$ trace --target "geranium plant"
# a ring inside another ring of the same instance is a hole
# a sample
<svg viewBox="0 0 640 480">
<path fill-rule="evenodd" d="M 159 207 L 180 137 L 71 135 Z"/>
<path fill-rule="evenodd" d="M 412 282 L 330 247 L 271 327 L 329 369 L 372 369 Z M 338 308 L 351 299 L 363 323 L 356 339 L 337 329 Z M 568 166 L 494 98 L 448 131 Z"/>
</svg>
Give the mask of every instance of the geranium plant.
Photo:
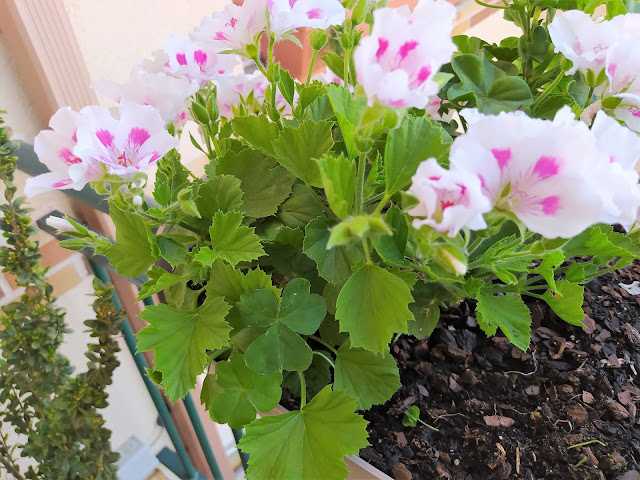
<svg viewBox="0 0 640 480">
<path fill-rule="evenodd" d="M 155 351 L 154 378 L 174 401 L 194 387 L 197 377 L 207 371 L 202 398 L 213 419 L 247 431 L 238 447 L 251 454 L 248 478 L 343 478 L 348 474 L 342 459 L 367 445 L 366 421 L 355 412 L 387 401 L 400 386 L 398 370 L 388 346 L 399 333 L 427 337 L 438 323 L 440 308 L 467 299 L 475 299 L 478 324 L 489 336 L 501 331 L 516 348 L 529 348 L 531 319 L 525 298 L 543 299 L 566 322 L 582 326 L 583 284 L 602 273 L 627 265 L 640 255 L 636 235 L 629 234 L 638 218 L 640 195 L 635 167 L 640 151 L 640 65 L 640 16 L 631 2 L 607 2 L 605 21 L 590 18 L 602 0 L 518 0 L 493 6 L 522 28 L 523 36 L 504 39 L 499 45 L 464 36 L 450 38 L 456 9 L 443 0 L 420 0 L 415 8 L 392 9 L 368 0 L 246 0 L 243 6 L 231 5 L 204 21 L 188 38 L 170 38 L 161 52 L 135 66 L 128 84 L 99 84 L 120 103 L 115 114 L 102 107 L 59 111 L 34 147 L 51 172 L 28 182 L 29 193 L 54 188 L 81 188 L 88 183 L 108 197 L 117 231 L 115 245 L 87 231 L 70 231 L 69 247 L 91 246 L 106 255 L 122 276 L 148 275 L 139 298 L 160 293 L 166 303 L 148 307 L 141 315 L 150 325 L 138 334 L 140 349 Z M 274 45 L 281 40 L 299 41 L 292 35 L 299 27 L 310 27 L 313 56 L 307 78 L 296 80 L 274 60 Z M 177 142 L 188 120 L 198 123 L 200 136 L 190 141 L 208 157 L 205 178 L 197 178 L 181 163 Z M 283 386 L 300 396 L 300 410 L 256 419 L 257 412 L 268 412 L 279 402 Z M 255 72 L 241 73 L 240 57 L 254 61 Z M 318 57 L 330 68 L 325 74 L 313 76 Z M 150 168 L 157 167 L 153 186 L 147 185 Z M 152 186 L 153 200 L 143 195 Z"/>
</svg>

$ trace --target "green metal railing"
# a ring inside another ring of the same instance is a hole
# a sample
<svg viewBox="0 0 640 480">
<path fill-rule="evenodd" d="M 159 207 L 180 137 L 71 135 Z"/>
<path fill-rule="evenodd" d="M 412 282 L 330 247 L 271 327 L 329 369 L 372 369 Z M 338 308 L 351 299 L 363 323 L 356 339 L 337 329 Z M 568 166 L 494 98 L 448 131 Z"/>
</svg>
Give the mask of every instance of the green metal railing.
<svg viewBox="0 0 640 480">
<path fill-rule="evenodd" d="M 172 419 L 162 394 L 155 383 L 150 380 L 147 373 L 148 365 L 143 355 L 137 351 L 137 342 L 129 321 L 124 319 L 122 330 L 127 347 L 134 359 L 135 363 L 175 449 L 175 452 L 159 452 L 158 457 L 163 464 L 183 480 L 203 480 L 207 478 L 194 467 Z M 208 439 L 196 406 L 190 394 L 186 394 L 183 403 L 212 475 L 217 480 L 222 480 L 223 477 Z M 40 163 L 31 145 L 23 143 L 16 153 L 19 159 L 17 168 L 30 175 L 36 175 L 48 172 L 47 167 Z M 88 205 L 96 210 L 108 213 L 108 203 L 104 196 L 100 196 L 87 186 L 82 191 L 64 190 L 65 194 Z M 96 255 L 89 249 L 80 250 L 88 259 L 95 276 L 105 283 L 110 283 L 108 272 L 116 273 L 104 256 Z M 51 215 L 63 216 L 60 212 L 52 212 L 37 221 L 39 228 L 60 240 L 68 237 L 59 234 L 46 224 L 46 218 Z M 138 278 L 123 277 L 139 288 L 147 280 L 145 276 Z M 239 453 L 245 472 L 248 464 L 248 454 Z M 237 443 L 243 435 L 242 430 L 232 430 Z M 121 304 L 114 291 L 114 302 L 117 308 L 122 308 Z M 142 301 L 147 305 L 153 305 L 153 299 L 149 297 Z"/>
</svg>

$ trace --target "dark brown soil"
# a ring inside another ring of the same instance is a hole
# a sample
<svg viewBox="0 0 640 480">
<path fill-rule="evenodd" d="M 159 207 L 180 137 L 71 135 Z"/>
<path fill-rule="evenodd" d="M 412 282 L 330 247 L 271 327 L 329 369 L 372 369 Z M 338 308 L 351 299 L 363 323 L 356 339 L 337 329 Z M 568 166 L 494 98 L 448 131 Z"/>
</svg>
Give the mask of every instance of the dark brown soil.
<svg viewBox="0 0 640 480">
<path fill-rule="evenodd" d="M 577 479 L 640 479 L 640 418 L 636 415 L 640 402 L 640 384 L 637 373 L 640 369 L 640 295 L 630 294 L 618 285 L 640 281 L 640 263 L 595 280 L 586 287 L 585 311 L 587 328 L 578 328 L 561 321 L 544 303 L 531 304 L 533 323 L 533 343 L 527 355 L 512 347 L 504 337 L 487 338 L 475 324 L 473 305 L 464 303 L 443 313 L 440 326 L 427 341 L 402 336 L 391 350 L 399 363 L 403 387 L 386 403 L 367 412 L 371 447 L 361 450 L 361 458 L 397 479 Z M 420 424 L 415 427 L 404 427 L 401 421 L 405 410 L 412 405 L 420 406 L 422 420 L 437 428 L 436 432 Z"/>
</svg>

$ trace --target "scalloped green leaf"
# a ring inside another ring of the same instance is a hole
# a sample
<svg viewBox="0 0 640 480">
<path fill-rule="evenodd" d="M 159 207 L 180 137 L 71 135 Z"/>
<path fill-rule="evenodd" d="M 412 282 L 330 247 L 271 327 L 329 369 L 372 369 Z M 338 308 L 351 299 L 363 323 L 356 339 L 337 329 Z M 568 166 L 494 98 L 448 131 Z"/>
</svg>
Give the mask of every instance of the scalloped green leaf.
<svg viewBox="0 0 640 480">
<path fill-rule="evenodd" d="M 348 472 L 344 459 L 344 455 L 356 455 L 360 449 L 368 445 L 366 428 L 367 422 L 360 416 L 355 413 L 356 401 L 344 391 L 331 391 L 331 387 L 327 386 L 299 411 L 273 416 L 267 416 L 253 421 L 246 428 L 246 433 L 238 446 L 243 452 L 250 454 L 247 480 L 280 479 L 294 480 L 339 479 L 347 478 Z"/>
</svg>

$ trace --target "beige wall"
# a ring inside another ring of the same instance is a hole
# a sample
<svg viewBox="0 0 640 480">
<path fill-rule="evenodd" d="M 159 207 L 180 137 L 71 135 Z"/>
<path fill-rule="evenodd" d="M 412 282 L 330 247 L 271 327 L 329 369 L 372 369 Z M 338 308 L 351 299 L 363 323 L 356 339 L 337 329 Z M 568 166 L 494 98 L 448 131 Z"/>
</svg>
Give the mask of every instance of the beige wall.
<svg viewBox="0 0 640 480">
<path fill-rule="evenodd" d="M 26 93 L 21 86 L 21 81 L 14 66 L 14 62 L 1 35 L 0 38 L 0 110 L 5 110 L 9 112 L 5 117 L 6 124 L 11 126 L 17 139 L 25 140 L 31 143 L 37 132 L 37 121 L 33 107 Z"/>
</svg>

